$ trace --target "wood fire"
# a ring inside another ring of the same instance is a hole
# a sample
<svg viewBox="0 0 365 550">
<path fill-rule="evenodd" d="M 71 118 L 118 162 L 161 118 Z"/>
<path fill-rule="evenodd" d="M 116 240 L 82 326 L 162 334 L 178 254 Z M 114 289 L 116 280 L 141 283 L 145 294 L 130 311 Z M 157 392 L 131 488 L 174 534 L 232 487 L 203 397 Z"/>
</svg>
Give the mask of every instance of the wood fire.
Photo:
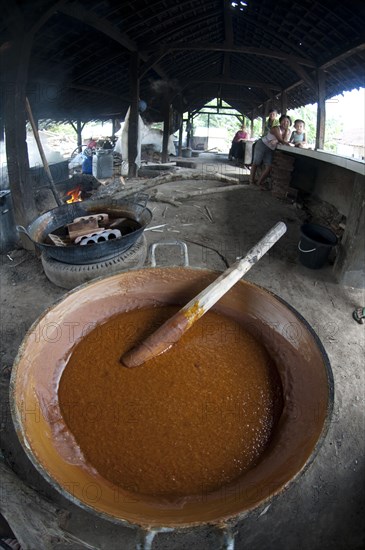
<svg viewBox="0 0 365 550">
<path fill-rule="evenodd" d="M 67 201 L 66 199 L 66 203 L 70 204 L 71 203 L 83 201 L 82 200 L 81 196 L 82 190 L 80 186 L 77 187 L 67 192 L 66 196 L 70 196 L 70 197 Z"/>
</svg>

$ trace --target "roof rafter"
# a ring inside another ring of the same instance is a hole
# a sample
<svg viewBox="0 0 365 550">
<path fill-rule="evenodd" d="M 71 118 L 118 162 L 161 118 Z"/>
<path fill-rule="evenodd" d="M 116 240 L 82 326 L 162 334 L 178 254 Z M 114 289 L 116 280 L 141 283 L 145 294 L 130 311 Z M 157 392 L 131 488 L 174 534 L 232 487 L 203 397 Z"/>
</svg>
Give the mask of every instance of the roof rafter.
<svg viewBox="0 0 365 550">
<path fill-rule="evenodd" d="M 130 58 L 139 52 L 138 74 L 133 75 L 140 80 L 140 96 L 148 101 L 147 117 L 155 121 L 163 119 L 165 100 L 168 93 L 175 109 L 196 109 L 204 95 L 224 99 L 233 96 L 232 103 L 241 113 L 265 103 L 274 106 L 287 93 L 287 100 L 282 100 L 283 107 L 293 108 L 317 101 L 317 71 L 320 67 L 326 74 L 326 98 L 364 85 L 363 70 L 365 59 L 362 17 L 365 13 L 365 7 L 359 7 L 359 0 L 331 0 L 330 5 L 324 0 L 313 3 L 285 0 L 251 0 L 241 10 L 228 0 L 155 0 L 115 3 L 103 0 L 35 0 L 31 3 L 13 0 L 4 4 L 2 47 L 0 42 L 0 56 L 8 62 L 13 52 L 12 43 L 30 37 L 23 56 L 30 55 L 28 90 L 35 94 L 40 112 L 50 117 L 54 113 L 65 116 L 78 111 L 98 114 L 120 110 L 120 117 L 124 117 L 130 103 Z M 183 88 L 184 106 L 179 95 Z M 1 85 L 9 83 L 2 78 Z"/>
<path fill-rule="evenodd" d="M 362 42 L 362 43 L 355 46 L 351 48 L 339 55 L 333 58 L 320 66 L 321 69 L 325 70 L 340 61 L 342 61 L 350 56 L 361 52 L 365 50 L 365 42 Z"/>
<path fill-rule="evenodd" d="M 325 63 L 318 68 L 323 70 L 327 69 L 336 63 L 342 61 L 350 56 L 361 52 L 365 50 L 365 43 L 361 43 L 356 45 L 353 47 Z M 305 82 L 313 89 L 317 88 L 316 84 L 302 68 L 298 67 L 295 69 L 292 67 L 298 75 L 302 77 L 299 80 L 282 90 L 281 89 L 281 93 L 286 93 L 292 90 L 301 85 Z M 258 108 L 259 108 L 263 105 L 261 104 Z M 299 72 L 302 72 L 301 76 Z"/>
<path fill-rule="evenodd" d="M 90 26 L 91 26 L 109 37 L 131 52 L 136 52 L 138 49 L 136 43 L 125 34 L 120 33 L 119 30 L 106 20 L 101 18 L 90 11 L 85 9 L 83 6 L 77 3 L 72 3 L 74 4 L 62 6 L 59 11 L 73 18 L 77 19 Z"/>
<path fill-rule="evenodd" d="M 303 81 L 310 87 L 315 90 L 316 89 L 316 85 L 314 81 L 308 74 L 305 69 L 298 64 L 294 62 L 289 62 L 289 65 L 293 70 L 300 78 Z"/>
<path fill-rule="evenodd" d="M 69 16 L 77 19 L 91 26 L 97 30 L 108 36 L 126 49 L 131 52 L 137 52 L 138 50 L 137 44 L 124 33 L 120 33 L 119 30 L 106 20 L 101 18 L 90 11 L 85 9 L 80 5 L 74 2 L 71 6 L 66 5 L 62 6 L 59 11 Z M 156 63 L 153 68 L 157 74 L 163 78 L 167 78 L 166 74 Z M 143 61 L 147 59 L 146 55 L 141 52 L 139 52 Z"/>
<path fill-rule="evenodd" d="M 227 3 L 226 2 L 223 6 L 224 27 L 225 37 L 225 44 L 228 45 L 233 45 L 234 43 L 233 22 L 232 17 L 232 13 Z"/>
<path fill-rule="evenodd" d="M 221 84 L 250 87 L 266 89 L 270 89 L 276 91 L 281 91 L 281 88 L 278 84 L 265 82 L 245 80 L 231 79 L 220 77 L 214 78 L 192 79 L 185 83 L 184 87 L 188 86 L 193 83 Z"/>
<path fill-rule="evenodd" d="M 129 101 L 129 98 L 122 98 L 120 95 L 110 91 L 103 88 L 95 87 L 91 86 L 81 85 L 71 82 L 65 82 L 67 83 L 63 83 L 63 86 L 74 89 L 79 90 L 95 93 L 111 97 L 114 97 L 120 100 L 125 99 Z"/>
<path fill-rule="evenodd" d="M 28 32 L 32 34 L 35 34 L 48 20 L 51 17 L 58 11 L 63 7 L 67 0 L 58 0 L 55 4 L 45 11 L 42 15 L 36 22 L 29 30 Z"/>
<path fill-rule="evenodd" d="M 319 67 L 319 69 L 325 70 L 334 64 L 347 58 L 355 53 L 359 53 L 365 49 L 365 43 L 363 43 L 351 49 L 350 49 L 338 56 L 327 62 Z M 303 84 L 304 79 L 302 78 L 303 79 L 299 80 L 283 90 L 283 91 L 287 92 L 297 87 L 302 84 Z"/>
<path fill-rule="evenodd" d="M 215 43 L 199 43 L 185 44 L 177 42 L 177 43 L 170 42 L 159 46 L 159 48 L 163 48 L 166 54 L 167 54 L 174 50 L 189 51 L 209 51 L 239 53 L 245 53 L 251 55 L 257 55 L 264 57 L 273 58 L 289 62 L 293 62 L 313 68 L 317 67 L 316 63 L 309 59 L 297 56 L 293 56 L 280 51 L 262 48 L 258 48 L 246 46 L 238 46 Z M 153 51 L 152 47 L 149 52 Z"/>
</svg>

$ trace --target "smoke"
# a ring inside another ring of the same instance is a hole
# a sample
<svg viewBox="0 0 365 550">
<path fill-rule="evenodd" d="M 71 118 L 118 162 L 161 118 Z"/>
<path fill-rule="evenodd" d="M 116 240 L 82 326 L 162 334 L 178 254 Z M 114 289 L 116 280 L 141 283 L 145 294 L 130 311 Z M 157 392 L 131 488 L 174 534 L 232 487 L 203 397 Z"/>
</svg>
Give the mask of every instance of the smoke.
<svg viewBox="0 0 365 550">
<path fill-rule="evenodd" d="M 154 96 L 170 96 L 177 93 L 182 89 L 177 79 L 168 79 L 170 80 L 164 79 L 165 80 L 156 80 L 150 81 L 150 88 Z"/>
<path fill-rule="evenodd" d="M 45 155 L 49 164 L 53 164 L 61 162 L 65 160 L 61 153 L 57 150 L 50 140 L 51 139 L 47 134 L 47 132 L 40 131 L 39 133 Z M 27 143 L 29 163 L 30 167 L 42 166 L 43 165 L 36 141 L 32 132 L 27 132 Z M 5 141 L 0 141 L 0 189 L 5 189 L 9 188 L 9 181 Z"/>
</svg>

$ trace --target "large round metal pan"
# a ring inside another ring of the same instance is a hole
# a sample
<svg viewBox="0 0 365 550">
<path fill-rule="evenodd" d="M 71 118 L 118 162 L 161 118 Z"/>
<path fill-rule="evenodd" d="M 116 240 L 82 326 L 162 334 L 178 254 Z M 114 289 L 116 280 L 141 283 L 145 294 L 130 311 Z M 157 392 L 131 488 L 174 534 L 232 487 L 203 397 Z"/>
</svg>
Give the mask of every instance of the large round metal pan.
<svg viewBox="0 0 365 550">
<path fill-rule="evenodd" d="M 109 259 L 124 252 L 134 244 L 152 219 L 152 213 L 144 204 L 110 199 L 98 199 L 66 204 L 46 212 L 34 220 L 26 229 L 18 225 L 18 230 L 23 231 L 34 243 L 40 249 L 48 256 L 65 263 L 74 264 L 86 264 Z M 74 218 L 97 213 L 106 213 L 115 218 L 127 218 L 138 224 L 136 228 L 120 238 L 83 246 L 78 245 L 58 246 L 47 243 L 47 238 L 50 233 L 73 222 Z"/>
<path fill-rule="evenodd" d="M 58 433 L 60 438 L 67 438 L 67 430 L 59 410 L 57 388 L 62 371 L 75 344 L 98 323 L 104 322 L 113 315 L 133 309 L 168 304 L 183 305 L 214 280 L 218 275 L 211 271 L 189 268 L 154 268 L 122 273 L 87 284 L 67 294 L 60 302 L 48 309 L 30 329 L 21 346 L 12 371 L 11 388 L 12 413 L 17 433 L 27 454 L 45 478 L 65 496 L 102 516 L 133 526 L 177 528 L 190 527 L 206 523 L 218 524 L 226 520 L 239 520 L 256 507 L 280 493 L 312 461 L 327 430 L 333 404 L 333 379 L 327 356 L 319 340 L 307 322 L 290 306 L 266 290 L 244 281 L 238 282 L 219 302 L 213 309 L 231 317 L 243 325 L 262 342 L 275 361 L 282 383 L 284 402 L 283 410 L 271 442 L 258 464 L 229 485 L 211 493 L 189 497 L 178 505 L 159 499 L 131 493 L 113 485 L 97 473 L 80 465 L 76 451 L 74 456 L 63 450 L 62 441 L 53 434 Z M 56 431 L 53 422 L 58 422 Z"/>
</svg>

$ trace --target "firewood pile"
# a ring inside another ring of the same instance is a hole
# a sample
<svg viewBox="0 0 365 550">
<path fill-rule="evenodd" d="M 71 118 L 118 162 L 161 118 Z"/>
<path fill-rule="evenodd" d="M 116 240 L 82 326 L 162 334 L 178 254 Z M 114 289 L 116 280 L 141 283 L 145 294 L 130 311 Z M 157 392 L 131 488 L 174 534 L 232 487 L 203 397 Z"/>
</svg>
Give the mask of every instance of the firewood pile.
<svg viewBox="0 0 365 550">
<path fill-rule="evenodd" d="M 130 226 L 135 222 L 127 218 L 119 218 L 111 219 L 108 214 L 104 213 L 94 214 L 76 218 L 69 224 L 48 235 L 48 237 L 52 244 L 59 246 L 79 245 L 84 246 L 120 238 L 125 234 L 129 233 L 135 229 Z"/>
</svg>

